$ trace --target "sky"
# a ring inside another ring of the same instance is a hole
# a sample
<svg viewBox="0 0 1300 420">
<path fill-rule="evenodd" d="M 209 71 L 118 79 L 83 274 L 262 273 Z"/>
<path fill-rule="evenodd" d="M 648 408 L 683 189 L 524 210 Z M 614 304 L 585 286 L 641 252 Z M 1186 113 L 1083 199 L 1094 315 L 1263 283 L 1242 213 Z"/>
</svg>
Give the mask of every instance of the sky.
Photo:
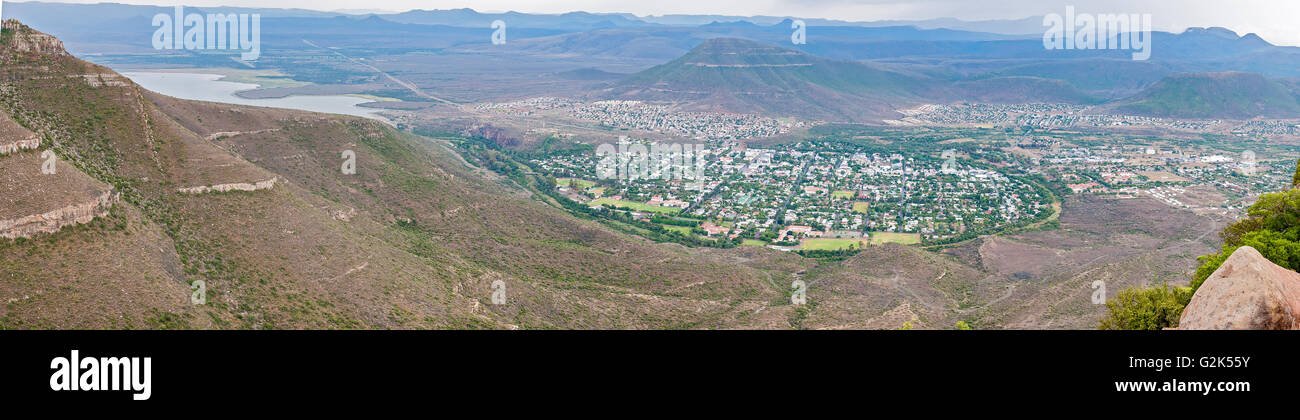
<svg viewBox="0 0 1300 420">
<path fill-rule="evenodd" d="M 484 12 L 514 11 L 536 13 L 561 13 L 574 11 L 634 13 L 638 16 L 672 14 L 762 15 L 836 19 L 849 21 L 914 20 L 949 17 L 965 20 L 1016 19 L 1052 13 L 1064 14 L 1066 5 L 1074 5 L 1079 13 L 1150 13 L 1156 30 L 1179 32 L 1188 27 L 1223 26 L 1242 34 L 1255 33 L 1274 44 L 1300 46 L 1300 0 L 983 0 L 663 0 L 641 1 L 617 0 L 183 0 L 115 0 L 116 3 L 167 5 L 268 7 L 325 10 L 351 9 L 401 11 L 416 9 L 441 9 L 470 8 Z M 103 0 L 60 0 L 65 3 L 97 3 Z"/>
</svg>

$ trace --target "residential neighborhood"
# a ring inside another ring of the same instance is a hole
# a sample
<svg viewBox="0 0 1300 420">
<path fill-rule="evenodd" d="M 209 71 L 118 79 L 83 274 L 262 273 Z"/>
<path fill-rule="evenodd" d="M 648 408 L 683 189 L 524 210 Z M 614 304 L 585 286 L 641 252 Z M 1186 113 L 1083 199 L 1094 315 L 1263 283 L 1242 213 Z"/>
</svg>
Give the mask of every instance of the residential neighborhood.
<svg viewBox="0 0 1300 420">
<path fill-rule="evenodd" d="M 938 156 L 909 156 L 865 151 L 846 144 L 803 142 L 770 148 L 752 148 L 738 142 L 719 141 L 706 143 L 704 179 L 601 179 L 594 170 L 599 164 L 592 155 L 566 155 L 532 161 L 540 171 L 557 179 L 557 192 L 594 208 L 611 208 L 646 222 L 671 218 L 694 229 L 678 229 L 708 237 L 738 238 L 794 247 L 809 239 L 853 239 L 917 243 L 944 239 L 970 233 L 993 232 L 1000 228 L 1040 218 L 1051 212 L 1051 200 L 1045 192 L 1022 180 L 960 160 L 948 162 Z"/>
</svg>

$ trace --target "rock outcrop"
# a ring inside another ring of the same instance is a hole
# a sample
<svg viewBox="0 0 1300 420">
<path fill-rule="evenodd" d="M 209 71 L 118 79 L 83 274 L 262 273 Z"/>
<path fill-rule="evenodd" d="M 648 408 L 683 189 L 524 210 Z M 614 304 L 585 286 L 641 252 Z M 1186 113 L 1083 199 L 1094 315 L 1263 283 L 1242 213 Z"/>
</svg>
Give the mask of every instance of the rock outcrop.
<svg viewBox="0 0 1300 420">
<path fill-rule="evenodd" d="M 61 40 L 53 36 L 35 31 L 15 20 L 10 19 L 4 21 L 0 25 L 13 36 L 12 45 L 13 49 L 20 53 L 53 56 L 64 56 L 68 55 Z"/>
<path fill-rule="evenodd" d="M 266 180 L 253 183 L 232 183 L 220 184 L 209 186 L 203 186 L 179 188 L 178 192 L 185 194 L 202 194 L 212 192 L 246 191 L 254 191 L 272 189 L 277 181 L 277 177 Z"/>
<path fill-rule="evenodd" d="M 59 208 L 43 213 L 6 220 L 0 220 L 0 237 L 9 239 L 30 237 L 42 233 L 53 233 L 66 226 L 88 223 L 97 217 L 105 217 L 113 205 L 120 200 L 120 195 L 112 191 L 106 191 L 91 201 L 75 204 Z"/>
<path fill-rule="evenodd" d="M 15 153 L 24 150 L 37 150 L 40 146 L 40 140 L 34 136 L 27 138 L 18 140 L 13 142 L 5 143 L 0 143 L 0 155 L 5 155 Z"/>
<path fill-rule="evenodd" d="M 5 113 L 0 111 L 0 238 L 28 238 L 39 234 L 56 232 L 67 226 L 87 223 L 98 217 L 106 216 L 119 197 L 108 185 L 93 179 L 69 164 L 36 152 L 42 144 L 41 138 Z M 52 162 L 54 171 L 46 175 L 44 169 Z"/>
<path fill-rule="evenodd" d="M 1229 329 L 1300 329 L 1300 274 L 1272 263 L 1252 247 L 1244 246 L 1237 249 L 1199 288 L 1182 314 L 1178 329 L 1185 330 Z"/>
<path fill-rule="evenodd" d="M 16 153 L 25 150 L 34 150 L 40 147 L 41 142 L 39 137 L 34 133 L 21 126 L 6 115 L 0 114 L 0 156 Z"/>
<path fill-rule="evenodd" d="M 80 79 L 92 87 L 102 87 L 106 86 L 117 87 L 127 87 L 131 86 L 129 80 L 122 76 L 112 73 L 93 73 L 91 74 L 69 75 L 68 78 Z"/>
</svg>

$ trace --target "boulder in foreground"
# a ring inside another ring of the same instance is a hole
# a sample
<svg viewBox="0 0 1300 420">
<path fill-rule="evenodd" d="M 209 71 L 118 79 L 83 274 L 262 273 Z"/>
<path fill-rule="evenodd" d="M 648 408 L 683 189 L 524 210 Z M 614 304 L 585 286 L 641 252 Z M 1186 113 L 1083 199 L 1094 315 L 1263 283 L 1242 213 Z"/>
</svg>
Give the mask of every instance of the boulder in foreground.
<svg viewBox="0 0 1300 420">
<path fill-rule="evenodd" d="M 1181 330 L 1262 329 L 1300 329 L 1300 274 L 1272 263 L 1252 247 L 1242 246 L 1235 251 L 1199 288 L 1182 314 L 1179 326 Z"/>
</svg>

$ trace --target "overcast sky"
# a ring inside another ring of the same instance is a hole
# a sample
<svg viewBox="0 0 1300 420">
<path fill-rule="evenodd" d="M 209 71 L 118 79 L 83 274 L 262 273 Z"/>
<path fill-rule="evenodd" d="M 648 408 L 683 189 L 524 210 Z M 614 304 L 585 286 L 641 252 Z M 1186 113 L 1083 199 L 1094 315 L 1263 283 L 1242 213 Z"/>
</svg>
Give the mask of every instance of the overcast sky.
<svg viewBox="0 0 1300 420">
<path fill-rule="evenodd" d="M 1079 13 L 1151 13 L 1156 29 L 1178 32 L 1190 26 L 1223 26 L 1243 34 L 1253 32 L 1276 44 L 1300 46 L 1300 0 L 952 0 L 600 0 L 191 0 L 181 1 L 159 0 L 115 0 L 119 3 L 168 5 L 273 7 L 278 8 L 303 8 L 320 10 L 373 9 L 391 10 L 472 8 L 481 11 L 512 11 L 542 13 L 560 13 L 574 11 L 601 12 L 624 12 L 639 15 L 688 14 L 761 15 L 825 18 L 855 21 L 952 17 L 967 20 L 1015 19 L 1052 13 L 1064 13 L 1065 5 L 1075 5 Z M 68 3 L 96 3 L 104 0 L 62 0 Z"/>
</svg>

